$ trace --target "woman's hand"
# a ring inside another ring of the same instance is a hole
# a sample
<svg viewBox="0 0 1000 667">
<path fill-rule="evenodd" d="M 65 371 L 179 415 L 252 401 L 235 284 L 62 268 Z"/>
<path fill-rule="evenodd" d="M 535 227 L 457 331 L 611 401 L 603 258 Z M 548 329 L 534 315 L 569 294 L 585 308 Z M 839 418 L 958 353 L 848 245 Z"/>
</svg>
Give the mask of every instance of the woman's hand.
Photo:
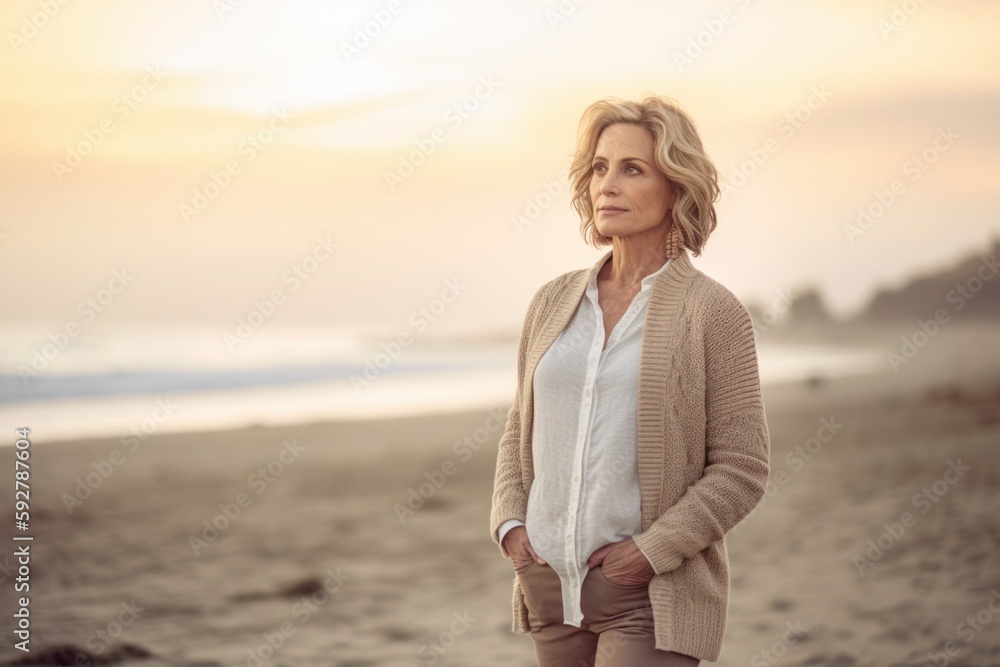
<svg viewBox="0 0 1000 667">
<path fill-rule="evenodd" d="M 525 526 L 518 526 L 506 532 L 502 544 L 510 555 L 516 572 L 520 573 L 533 561 L 544 566 L 546 563 L 534 550 L 529 541 Z"/>
<path fill-rule="evenodd" d="M 594 551 L 588 559 L 588 568 L 601 566 L 607 579 L 613 583 L 625 586 L 637 586 L 647 584 L 655 575 L 655 571 L 647 558 L 638 547 L 633 539 L 629 537 L 624 540 L 605 545 Z"/>
</svg>

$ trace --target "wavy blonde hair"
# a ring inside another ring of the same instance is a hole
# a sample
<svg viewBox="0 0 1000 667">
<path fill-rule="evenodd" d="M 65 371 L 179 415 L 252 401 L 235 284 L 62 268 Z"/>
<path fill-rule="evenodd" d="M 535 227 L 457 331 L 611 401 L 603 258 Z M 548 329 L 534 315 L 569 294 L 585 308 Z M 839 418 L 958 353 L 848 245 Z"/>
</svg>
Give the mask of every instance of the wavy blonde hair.
<svg viewBox="0 0 1000 667">
<path fill-rule="evenodd" d="M 577 144 L 569 172 L 572 197 L 571 204 L 581 218 L 580 233 L 589 244 L 598 247 L 611 244 L 613 239 L 597 231 L 589 189 L 593 170 L 592 163 L 600 133 L 613 123 L 630 123 L 647 129 L 654 138 L 654 153 L 658 167 L 666 176 L 675 192 L 674 204 L 671 210 L 672 224 L 682 233 L 684 245 L 697 257 L 717 224 L 714 203 L 720 193 L 717 170 L 705 151 L 693 121 L 672 98 L 650 95 L 638 102 L 609 97 L 595 102 L 584 111 L 578 130 Z"/>
</svg>

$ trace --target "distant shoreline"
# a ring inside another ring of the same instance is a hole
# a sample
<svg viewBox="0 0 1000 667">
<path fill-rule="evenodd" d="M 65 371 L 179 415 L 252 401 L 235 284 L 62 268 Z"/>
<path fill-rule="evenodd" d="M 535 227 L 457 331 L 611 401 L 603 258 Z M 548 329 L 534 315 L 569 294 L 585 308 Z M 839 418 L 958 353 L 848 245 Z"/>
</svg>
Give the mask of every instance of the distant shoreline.
<svg viewBox="0 0 1000 667">
<path fill-rule="evenodd" d="M 357 393 L 347 381 L 290 383 L 283 386 L 253 386 L 208 392 L 150 391 L 104 397 L 86 397 L 0 404 L 0 418 L 12 428 L 26 425 L 33 428 L 39 445 L 88 440 L 105 440 L 132 445 L 163 433 L 204 434 L 264 428 L 285 428 L 301 424 L 358 423 L 405 420 L 427 415 L 445 416 L 475 413 L 498 407 L 508 408 L 513 395 L 513 368 L 496 365 L 496 356 L 479 368 L 471 363 L 467 369 L 390 374 L 373 382 L 370 389 Z M 757 339 L 762 350 L 762 386 L 777 392 L 789 387 L 809 391 L 833 381 L 857 379 L 861 391 L 866 384 L 877 383 L 887 386 L 909 376 L 920 384 L 957 378 L 966 380 L 1000 374 L 1000 328 L 990 325 L 956 322 L 944 327 L 921 347 L 912 361 L 902 356 L 903 340 L 920 339 L 919 328 L 908 331 L 889 326 L 871 327 L 865 332 L 848 328 L 825 331 L 822 336 L 776 330 L 763 332 Z M 893 353 L 901 363 L 894 372 L 889 361 Z M 816 346 L 818 354 L 812 359 L 808 347 Z M 499 356 L 513 361 L 510 349 Z M 441 355 L 455 354 L 454 349 L 441 349 Z"/>
</svg>

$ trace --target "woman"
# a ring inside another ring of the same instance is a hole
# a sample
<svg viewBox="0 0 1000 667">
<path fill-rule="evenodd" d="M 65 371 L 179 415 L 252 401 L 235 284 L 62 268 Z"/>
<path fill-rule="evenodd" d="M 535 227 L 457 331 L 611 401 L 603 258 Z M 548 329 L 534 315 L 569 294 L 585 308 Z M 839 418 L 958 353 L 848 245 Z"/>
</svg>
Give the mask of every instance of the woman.
<svg viewBox="0 0 1000 667">
<path fill-rule="evenodd" d="M 612 246 L 592 267 L 567 272 L 542 285 L 530 301 L 519 341 L 516 396 L 499 446 L 490 520 L 492 538 L 514 567 L 512 632 L 532 634 L 539 667 L 592 665 L 615 666 L 693 666 L 719 658 L 728 609 L 729 571 L 724 535 L 754 508 L 764 494 L 769 472 L 769 436 L 760 389 L 754 334 L 749 313 L 732 292 L 691 265 L 689 253 L 698 256 L 716 225 L 717 174 L 688 115 L 669 99 L 650 96 L 638 103 L 609 97 L 590 106 L 584 113 L 570 173 L 573 206 L 582 219 L 581 232 L 590 244 Z"/>
</svg>

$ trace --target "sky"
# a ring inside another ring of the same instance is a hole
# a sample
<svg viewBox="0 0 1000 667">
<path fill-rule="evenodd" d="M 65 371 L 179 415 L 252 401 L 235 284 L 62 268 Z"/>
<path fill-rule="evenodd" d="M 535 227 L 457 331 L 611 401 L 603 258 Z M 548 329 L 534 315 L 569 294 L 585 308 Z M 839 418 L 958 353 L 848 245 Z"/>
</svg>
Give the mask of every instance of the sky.
<svg viewBox="0 0 1000 667">
<path fill-rule="evenodd" d="M 864 307 L 874 292 L 985 249 L 1000 233 L 996 157 L 1000 152 L 1000 42 L 994 35 L 1000 4 L 983 1 L 934 2 L 730 0 L 701 3 L 557 1 L 486 3 L 429 0 L 361 2 L 230 0 L 5 1 L 0 9 L 0 273 L 3 322 L 51 331 L 72 320 L 94 327 L 183 324 L 230 329 L 256 311 L 277 325 L 393 332 L 422 317 L 431 336 L 517 331 L 533 291 L 562 272 L 591 266 L 607 250 L 585 244 L 561 174 L 568 166 L 581 113 L 598 98 L 667 95 L 691 114 L 729 192 L 717 206 L 719 224 L 695 265 L 750 304 L 816 288 L 834 315 L 847 316 Z M 859 209 L 872 216 L 859 226 Z"/>
</svg>

